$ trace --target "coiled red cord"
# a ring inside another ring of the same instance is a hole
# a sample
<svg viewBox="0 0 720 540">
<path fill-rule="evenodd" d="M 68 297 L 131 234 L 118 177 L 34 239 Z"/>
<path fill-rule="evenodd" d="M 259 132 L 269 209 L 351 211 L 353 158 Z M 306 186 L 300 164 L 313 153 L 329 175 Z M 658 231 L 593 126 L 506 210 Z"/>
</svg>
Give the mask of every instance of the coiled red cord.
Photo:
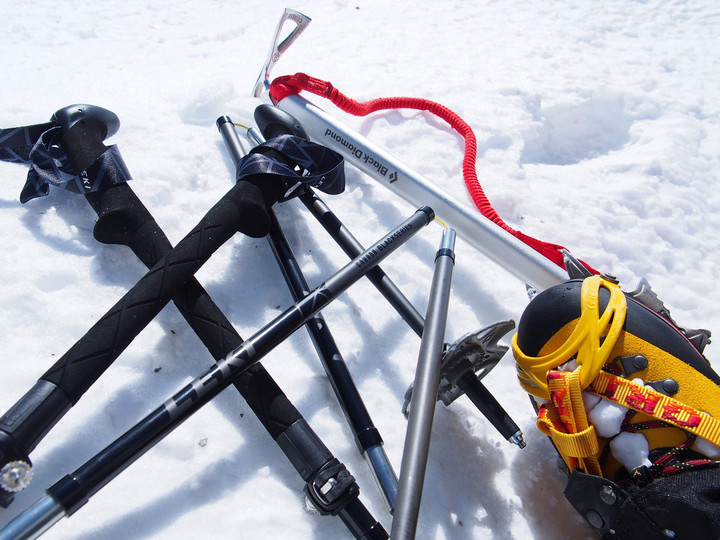
<svg viewBox="0 0 720 540">
<path fill-rule="evenodd" d="M 476 171 L 477 142 L 471 127 L 458 115 L 443 105 L 422 98 L 404 97 L 379 98 L 364 102 L 359 102 L 348 97 L 341 93 L 329 82 L 314 78 L 302 73 L 278 77 L 270 84 L 270 98 L 276 104 L 284 98 L 304 90 L 328 99 L 340 109 L 355 116 L 364 116 L 380 110 L 397 109 L 411 109 L 429 112 L 444 120 L 464 138 L 465 146 L 462 169 L 466 187 L 474 203 L 481 214 L 559 266 L 565 268 L 562 254 L 563 246 L 538 240 L 512 228 L 503 221 L 492 206 L 479 183 Z M 596 270 L 581 261 L 590 272 L 597 274 Z"/>
</svg>

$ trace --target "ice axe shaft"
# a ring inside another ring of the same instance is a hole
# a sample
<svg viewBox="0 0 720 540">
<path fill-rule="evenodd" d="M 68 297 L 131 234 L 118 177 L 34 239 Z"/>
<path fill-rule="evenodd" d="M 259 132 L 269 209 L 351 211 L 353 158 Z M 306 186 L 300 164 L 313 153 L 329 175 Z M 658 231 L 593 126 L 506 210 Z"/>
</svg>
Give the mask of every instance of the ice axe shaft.
<svg viewBox="0 0 720 540">
<path fill-rule="evenodd" d="M 565 271 L 470 207 L 458 201 L 379 147 L 300 95 L 291 95 L 281 100 L 277 106 L 297 119 L 304 127 L 311 139 L 335 150 L 346 157 L 347 161 L 413 205 L 430 205 L 444 222 L 457 231 L 459 237 L 518 278 L 538 290 L 543 290 L 568 280 Z"/>
</svg>

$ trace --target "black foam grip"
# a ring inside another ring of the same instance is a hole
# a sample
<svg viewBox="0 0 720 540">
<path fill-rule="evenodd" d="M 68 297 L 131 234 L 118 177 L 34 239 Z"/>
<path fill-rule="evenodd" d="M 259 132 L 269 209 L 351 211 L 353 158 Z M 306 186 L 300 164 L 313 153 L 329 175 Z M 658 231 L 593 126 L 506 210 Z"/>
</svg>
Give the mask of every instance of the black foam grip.
<svg viewBox="0 0 720 540">
<path fill-rule="evenodd" d="M 86 169 L 108 148 L 102 143 L 107 132 L 106 128 L 98 119 L 89 118 L 80 120 L 61 135 L 59 143 L 68 158 L 69 163 L 76 173 L 80 173 Z"/>
<path fill-rule="evenodd" d="M 117 184 L 100 193 L 87 195 L 87 199 L 98 214 L 99 219 L 95 227 L 95 236 L 100 242 L 128 245 L 146 266 L 151 267 L 172 249 L 172 245 L 150 213 L 127 184 Z M 223 358 L 242 344 L 242 339 L 220 309 L 195 278 L 191 278 L 172 300 L 180 312 L 215 359 Z M 291 425 L 302 417 L 263 366 L 258 364 L 244 373 L 234 384 L 270 435 L 275 439 Z"/>
<path fill-rule="evenodd" d="M 42 378 L 61 387 L 74 404 L 131 342 L 134 338 L 159 312 L 219 247 L 247 222 L 246 207 L 246 190 L 255 186 L 246 181 L 237 184 L 211 209 L 197 226 L 171 251 L 164 257 L 59 360 Z"/>
</svg>

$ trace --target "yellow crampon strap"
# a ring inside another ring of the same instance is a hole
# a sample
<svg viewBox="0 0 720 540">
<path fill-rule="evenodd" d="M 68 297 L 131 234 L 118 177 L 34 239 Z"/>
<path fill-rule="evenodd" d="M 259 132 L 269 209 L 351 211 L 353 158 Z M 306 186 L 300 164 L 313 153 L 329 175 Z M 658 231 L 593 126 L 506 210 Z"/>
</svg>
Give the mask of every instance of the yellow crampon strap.
<svg viewBox="0 0 720 540">
<path fill-rule="evenodd" d="M 571 469 L 578 467 L 590 474 L 601 476 L 602 472 L 598 460 L 600 447 L 594 427 L 589 424 L 582 397 L 582 389 L 580 383 L 581 368 L 579 367 L 573 372 L 550 371 L 547 375 L 547 386 L 550 396 L 551 406 L 544 407 L 546 414 L 538 416 L 537 425 L 542 432 L 551 437 L 560 454 Z"/>
<path fill-rule="evenodd" d="M 627 305 L 625 296 L 618 286 L 596 275 L 585 279 L 581 291 L 581 314 L 569 338 L 558 348 L 547 355 L 536 357 L 526 356 L 517 346 L 517 334 L 513 337 L 512 344 L 514 357 L 521 371 L 519 375 L 520 383 L 527 392 L 545 399 L 549 398 L 546 378 L 549 371 L 554 369 L 575 357 L 580 370 L 579 377 L 581 389 L 587 387 L 604 365 L 620 334 L 625 320 Z M 599 312 L 599 293 L 602 286 L 610 292 L 610 298 L 602 316 Z"/>
<path fill-rule="evenodd" d="M 601 371 L 592 383 L 590 390 L 597 395 L 686 431 L 720 446 L 720 420 L 657 391 L 647 386 L 637 384 L 630 380 Z"/>
<path fill-rule="evenodd" d="M 540 409 L 537 421 L 538 428 L 551 438 L 561 456 L 570 469 L 579 468 L 588 474 L 602 475 L 598 459 L 600 447 L 594 427 L 588 424 L 580 387 L 578 380 L 580 367 L 573 372 L 549 371 L 547 381 L 551 402 Z M 638 384 L 630 380 L 601 371 L 586 390 L 628 408 L 686 431 L 720 446 L 720 420 L 684 404 L 649 387 Z"/>
</svg>

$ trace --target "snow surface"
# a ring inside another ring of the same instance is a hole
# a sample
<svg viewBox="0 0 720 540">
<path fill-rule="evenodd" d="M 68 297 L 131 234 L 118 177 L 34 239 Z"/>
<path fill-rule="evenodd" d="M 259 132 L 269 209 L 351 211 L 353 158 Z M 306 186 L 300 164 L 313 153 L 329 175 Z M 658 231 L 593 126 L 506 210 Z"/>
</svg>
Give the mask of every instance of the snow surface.
<svg viewBox="0 0 720 540">
<path fill-rule="evenodd" d="M 39 0 L 32 5 L 2 0 L 3 41 L 0 127 L 41 123 L 66 104 L 91 103 L 115 111 L 123 124 L 114 138 L 133 176 L 132 187 L 174 243 L 180 240 L 230 186 L 235 173 L 214 122 L 222 114 L 247 124 L 259 100 L 249 97 L 283 8 L 294 7 L 314 20 L 280 62 L 274 76 L 302 71 L 333 82 L 343 92 L 360 100 L 405 94 L 433 99 L 458 112 L 475 130 L 478 140 L 478 172 L 485 191 L 504 220 L 528 234 L 564 245 L 597 268 L 616 274 L 628 291 L 645 275 L 681 324 L 718 330 L 720 319 L 716 290 L 719 257 L 720 9 L 715 1 L 567 1 L 383 2 L 375 0 L 306 2 L 182 0 L 166 3 Z M 81 539 L 288 538 L 336 539 L 350 537 L 340 520 L 307 511 L 298 475 L 234 389 L 229 389 L 172 433 L 44 537 Z M 27 172 L 19 165 L 0 163 L 3 186 L 0 215 L 3 240 L 0 298 L 0 412 L 5 412 L 146 270 L 125 247 L 99 245 L 91 236 L 95 215 L 83 198 L 59 190 L 22 206 L 17 200 Z M 437 407 L 417 538 L 595 538 L 563 498 L 564 479 L 551 444 L 535 429 L 532 408 L 517 382 L 509 353 L 485 382 L 522 428 L 529 446 L 522 450 L 506 442 L 465 398 Z M 35 480 L 0 517 L 0 526 L 42 496 L 44 489 L 79 466 L 211 364 L 211 358 L 173 306 L 168 306 L 34 450 Z M 419 341 L 368 282 L 360 282 L 324 312 L 398 472 L 407 422 L 400 413 L 404 392 L 414 376 Z M 300 330 L 262 362 L 326 444 L 356 477 L 364 504 L 390 531 L 391 522 L 305 332 Z M 217 252 L 197 276 L 243 336 L 248 337 L 292 302 L 266 242 L 237 236 Z M 437 119 L 415 112 L 387 112 L 354 119 L 319 101 L 320 105 L 468 205 L 461 175 L 462 139 Z M 459 240 L 447 334 L 448 341 L 497 321 L 519 318 L 527 302 L 524 284 Z M 350 166 L 345 194 L 323 198 L 364 244 L 373 242 L 412 213 L 413 208 Z M 312 287 L 346 263 L 347 259 L 299 203 L 289 201 L 276 210 Z M 441 227 L 431 224 L 382 266 L 423 313 Z M 716 344 L 705 351 L 712 361 Z"/>
</svg>

